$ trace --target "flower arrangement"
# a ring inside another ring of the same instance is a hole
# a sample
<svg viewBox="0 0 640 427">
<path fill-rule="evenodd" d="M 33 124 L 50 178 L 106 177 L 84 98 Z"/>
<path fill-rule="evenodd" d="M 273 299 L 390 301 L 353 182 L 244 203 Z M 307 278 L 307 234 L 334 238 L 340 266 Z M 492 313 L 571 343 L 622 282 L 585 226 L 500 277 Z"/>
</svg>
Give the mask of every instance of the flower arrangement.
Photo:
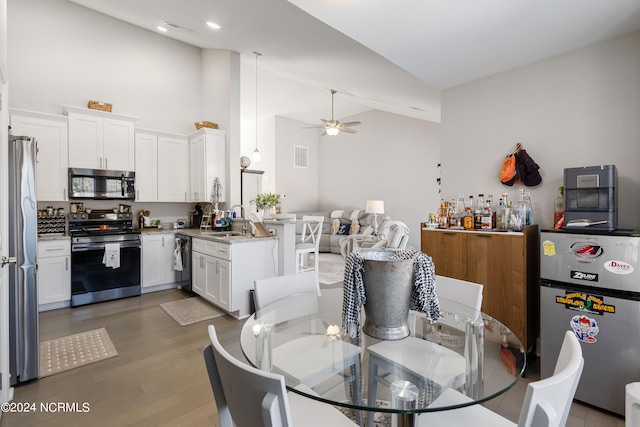
<svg viewBox="0 0 640 427">
<path fill-rule="evenodd" d="M 263 193 L 257 195 L 255 199 L 256 207 L 260 210 L 264 209 L 268 207 L 277 207 L 280 203 L 280 195 L 273 193 Z"/>
</svg>

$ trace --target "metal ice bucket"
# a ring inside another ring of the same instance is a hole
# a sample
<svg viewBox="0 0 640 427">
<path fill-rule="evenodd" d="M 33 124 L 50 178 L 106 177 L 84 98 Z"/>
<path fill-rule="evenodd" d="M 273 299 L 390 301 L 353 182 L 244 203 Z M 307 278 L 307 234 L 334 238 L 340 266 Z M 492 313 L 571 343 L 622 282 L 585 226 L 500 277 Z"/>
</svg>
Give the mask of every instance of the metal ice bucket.
<svg viewBox="0 0 640 427">
<path fill-rule="evenodd" d="M 390 260 L 395 251 L 380 249 L 375 250 L 364 250 L 359 253 L 363 259 L 364 274 L 363 278 L 366 297 L 366 303 L 364 307 L 366 319 L 362 329 L 366 334 L 375 338 L 387 340 L 395 340 L 407 337 L 410 333 L 407 322 L 412 291 L 414 286 L 414 260 Z"/>
</svg>

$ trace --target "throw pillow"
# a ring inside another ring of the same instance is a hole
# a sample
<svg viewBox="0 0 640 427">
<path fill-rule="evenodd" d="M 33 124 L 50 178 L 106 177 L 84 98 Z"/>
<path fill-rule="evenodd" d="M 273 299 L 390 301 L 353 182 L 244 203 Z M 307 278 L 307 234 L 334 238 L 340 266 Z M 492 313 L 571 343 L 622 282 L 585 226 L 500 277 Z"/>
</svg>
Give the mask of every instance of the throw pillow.
<svg viewBox="0 0 640 427">
<path fill-rule="evenodd" d="M 338 228 L 338 230 L 337 234 L 340 235 L 347 235 L 349 234 L 350 224 L 340 224 Z"/>
<path fill-rule="evenodd" d="M 357 219 L 353 219 L 351 222 L 351 226 L 350 229 L 349 234 L 358 234 L 360 230 L 360 225 L 358 220 Z"/>
<path fill-rule="evenodd" d="M 337 219 L 333 219 L 332 224 L 332 234 L 338 234 L 338 231 L 341 224 L 340 225 L 340 220 L 336 218 Z"/>
</svg>

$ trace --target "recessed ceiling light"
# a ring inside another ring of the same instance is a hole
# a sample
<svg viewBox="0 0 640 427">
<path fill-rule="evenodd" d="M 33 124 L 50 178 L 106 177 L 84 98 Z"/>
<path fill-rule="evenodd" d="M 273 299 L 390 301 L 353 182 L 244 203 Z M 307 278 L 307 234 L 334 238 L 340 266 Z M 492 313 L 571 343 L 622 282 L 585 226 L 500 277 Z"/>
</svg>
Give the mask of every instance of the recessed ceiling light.
<svg viewBox="0 0 640 427">
<path fill-rule="evenodd" d="M 219 29 L 222 27 L 219 24 L 209 21 L 205 23 L 207 24 L 208 27 L 215 29 Z"/>
<path fill-rule="evenodd" d="M 162 31 L 160 32 L 165 32 L 169 31 L 164 27 L 160 26 L 157 26 L 157 30 Z"/>
</svg>

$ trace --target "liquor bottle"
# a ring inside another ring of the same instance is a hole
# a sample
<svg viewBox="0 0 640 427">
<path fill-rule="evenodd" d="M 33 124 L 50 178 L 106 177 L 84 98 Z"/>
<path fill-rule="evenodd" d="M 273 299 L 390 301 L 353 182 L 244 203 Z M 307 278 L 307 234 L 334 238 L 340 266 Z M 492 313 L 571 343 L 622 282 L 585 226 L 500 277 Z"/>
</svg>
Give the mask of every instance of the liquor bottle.
<svg viewBox="0 0 640 427">
<path fill-rule="evenodd" d="M 527 216 L 527 212 L 528 208 L 524 198 L 524 189 L 519 189 L 519 200 L 516 204 L 513 210 L 510 221 L 510 229 L 513 231 L 522 231 L 526 224 Z"/>
<path fill-rule="evenodd" d="M 501 229 L 509 229 L 509 224 L 511 213 L 511 207 L 510 202 L 508 199 L 508 195 L 505 191 L 502 194 L 502 208 L 499 214 L 499 224 L 496 226 Z"/>
<path fill-rule="evenodd" d="M 524 201 L 527 207 L 525 225 L 532 225 L 533 223 L 533 205 L 531 199 L 530 192 L 524 192 Z"/>
<path fill-rule="evenodd" d="M 564 187 L 560 186 L 558 191 L 558 195 L 554 201 L 554 229 L 559 229 L 563 226 L 564 222 Z"/>
<path fill-rule="evenodd" d="M 444 201 L 441 200 L 440 207 L 438 211 L 438 226 L 443 229 L 449 227 L 449 213 L 448 202 Z"/>
<path fill-rule="evenodd" d="M 491 214 L 491 229 L 496 228 L 496 216 L 497 210 L 495 205 L 494 204 L 493 196 L 492 194 L 488 194 L 487 200 L 487 204 L 489 207 Z"/>
<path fill-rule="evenodd" d="M 458 205 L 454 199 L 450 204 L 449 215 L 450 215 L 449 220 L 449 224 L 450 228 L 455 229 L 462 229 L 462 220 L 461 215 L 458 210 Z"/>
<path fill-rule="evenodd" d="M 474 228 L 474 217 L 472 211 L 470 207 L 466 207 L 462 218 L 462 225 L 465 230 L 473 230 Z"/>
<path fill-rule="evenodd" d="M 474 229 L 478 230 L 482 229 L 482 216 L 484 209 L 484 195 L 479 193 L 478 197 L 476 207 L 474 211 Z"/>
<path fill-rule="evenodd" d="M 489 203 L 487 202 L 484 207 L 483 210 L 481 220 L 481 229 L 484 230 L 490 230 L 493 228 L 492 225 L 492 220 L 493 216 Z"/>
</svg>

